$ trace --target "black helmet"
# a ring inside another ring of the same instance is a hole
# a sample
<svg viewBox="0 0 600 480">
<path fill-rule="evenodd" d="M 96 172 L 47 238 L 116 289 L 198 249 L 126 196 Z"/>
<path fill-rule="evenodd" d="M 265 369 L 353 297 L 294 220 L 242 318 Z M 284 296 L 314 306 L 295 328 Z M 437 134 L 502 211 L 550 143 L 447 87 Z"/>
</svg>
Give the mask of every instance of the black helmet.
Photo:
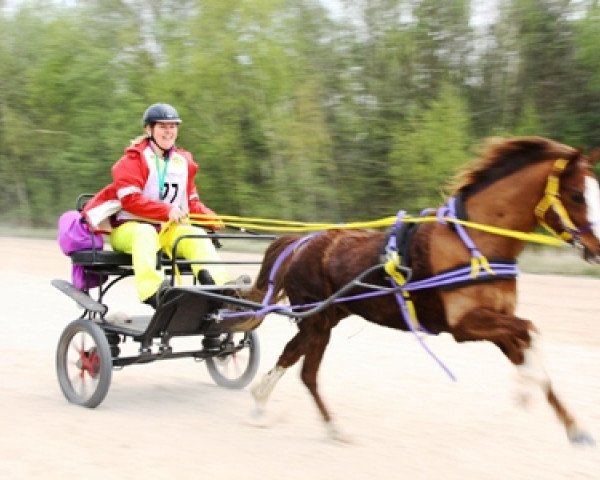
<svg viewBox="0 0 600 480">
<path fill-rule="evenodd" d="M 162 103 L 155 103 L 147 108 L 143 116 L 143 126 L 151 125 L 157 122 L 167 122 L 182 123 L 178 113 L 175 108 L 168 104 Z"/>
</svg>

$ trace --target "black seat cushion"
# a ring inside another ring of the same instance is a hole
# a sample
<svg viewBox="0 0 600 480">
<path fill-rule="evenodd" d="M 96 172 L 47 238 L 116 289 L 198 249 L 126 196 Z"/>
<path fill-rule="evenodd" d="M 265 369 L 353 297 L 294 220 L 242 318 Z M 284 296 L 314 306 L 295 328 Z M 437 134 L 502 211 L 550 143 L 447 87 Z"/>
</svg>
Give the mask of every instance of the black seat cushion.
<svg viewBox="0 0 600 480">
<path fill-rule="evenodd" d="M 111 250 L 98 250 L 88 249 L 73 252 L 70 256 L 73 264 L 82 265 L 85 267 L 103 268 L 122 267 L 132 267 L 132 258 L 130 254 Z M 172 266 L 172 261 L 166 255 L 159 253 L 157 256 L 157 270 L 161 265 L 167 267 Z M 181 274 L 191 274 L 192 272 L 190 264 L 184 262 L 176 264 Z"/>
<path fill-rule="evenodd" d="M 132 259 L 131 255 L 121 252 L 109 250 L 94 250 L 91 249 L 87 250 L 74 251 L 71 256 L 72 263 L 83 265 L 96 265 L 98 264 L 110 266 L 128 266 L 132 265 Z"/>
</svg>

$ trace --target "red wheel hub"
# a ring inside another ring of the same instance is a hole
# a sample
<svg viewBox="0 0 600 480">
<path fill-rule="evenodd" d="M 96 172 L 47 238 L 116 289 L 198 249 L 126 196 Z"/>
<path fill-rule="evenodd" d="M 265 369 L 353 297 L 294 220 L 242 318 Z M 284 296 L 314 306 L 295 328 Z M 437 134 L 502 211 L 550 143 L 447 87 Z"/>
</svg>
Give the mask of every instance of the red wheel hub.
<svg viewBox="0 0 600 480">
<path fill-rule="evenodd" d="M 80 369 L 81 371 L 80 376 L 83 380 L 86 371 L 92 378 L 96 377 L 100 369 L 100 358 L 97 353 L 95 348 L 93 348 L 88 351 L 82 350 L 79 352 L 80 360 Z"/>
</svg>

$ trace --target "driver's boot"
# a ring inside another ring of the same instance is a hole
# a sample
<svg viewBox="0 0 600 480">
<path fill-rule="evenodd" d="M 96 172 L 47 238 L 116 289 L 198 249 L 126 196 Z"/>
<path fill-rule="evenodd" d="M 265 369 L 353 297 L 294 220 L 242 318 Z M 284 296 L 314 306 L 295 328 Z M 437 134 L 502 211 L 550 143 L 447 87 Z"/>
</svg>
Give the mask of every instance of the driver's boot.
<svg viewBox="0 0 600 480">
<path fill-rule="evenodd" d="M 159 286 L 156 292 L 149 297 L 143 301 L 143 303 L 151 306 L 155 311 L 160 304 L 163 294 L 171 287 L 169 280 L 165 279 Z"/>
</svg>

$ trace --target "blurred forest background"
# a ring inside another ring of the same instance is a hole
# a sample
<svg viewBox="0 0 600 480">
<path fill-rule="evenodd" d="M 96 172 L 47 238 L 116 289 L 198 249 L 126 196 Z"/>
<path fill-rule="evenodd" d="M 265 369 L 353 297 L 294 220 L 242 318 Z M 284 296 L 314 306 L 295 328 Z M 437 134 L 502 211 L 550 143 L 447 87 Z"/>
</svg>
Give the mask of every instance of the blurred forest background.
<svg viewBox="0 0 600 480">
<path fill-rule="evenodd" d="M 318 0 L 140 0 L 0 1 L 0 223 L 24 226 L 55 226 L 59 213 L 72 208 L 78 192 L 95 192 L 110 181 L 110 168 L 131 139 L 142 132 L 141 115 L 150 102 L 167 102 L 175 105 L 183 119 L 178 144 L 191 151 L 202 168 L 197 182 L 202 200 L 219 213 L 315 221 L 365 220 L 395 214 L 400 208 L 413 212 L 440 204 L 442 187 L 462 164 L 472 158 L 485 137 L 541 134 L 586 150 L 600 144 L 600 1 L 536 0 L 339 0 L 335 12 Z M 482 19 L 474 14 L 475 5 L 487 12 Z"/>
</svg>

